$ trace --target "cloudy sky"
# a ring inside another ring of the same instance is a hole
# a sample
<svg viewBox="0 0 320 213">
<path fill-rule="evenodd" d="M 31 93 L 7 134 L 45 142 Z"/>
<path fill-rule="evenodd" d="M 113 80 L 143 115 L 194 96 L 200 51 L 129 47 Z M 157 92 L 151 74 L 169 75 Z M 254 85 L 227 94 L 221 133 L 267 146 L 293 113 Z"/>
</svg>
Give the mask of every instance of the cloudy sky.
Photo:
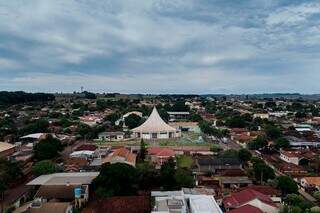
<svg viewBox="0 0 320 213">
<path fill-rule="evenodd" d="M 320 1 L 302 0 L 27 0 L 0 0 L 0 90 L 15 90 L 57 92 L 66 92 L 79 91 L 81 86 L 90 91 L 103 92 L 152 93 L 257 93 L 284 92 L 320 93 Z"/>
</svg>

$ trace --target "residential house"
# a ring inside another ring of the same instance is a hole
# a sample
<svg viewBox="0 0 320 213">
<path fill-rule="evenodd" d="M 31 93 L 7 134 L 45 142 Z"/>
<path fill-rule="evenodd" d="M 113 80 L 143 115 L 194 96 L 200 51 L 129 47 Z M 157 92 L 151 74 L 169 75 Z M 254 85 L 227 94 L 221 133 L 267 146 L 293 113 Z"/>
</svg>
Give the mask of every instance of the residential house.
<svg viewBox="0 0 320 213">
<path fill-rule="evenodd" d="M 239 207 L 239 208 L 228 211 L 226 212 L 229 213 L 265 213 L 262 210 L 249 204 L 247 205 L 246 205 Z"/>
<path fill-rule="evenodd" d="M 195 160 L 195 166 L 192 170 L 198 174 L 204 174 L 209 173 L 216 174 L 220 174 L 227 170 L 237 170 L 242 169 L 242 167 L 241 163 L 238 159 L 226 158 L 216 158 L 212 156 L 207 156 L 203 157 L 200 157 Z"/>
<path fill-rule="evenodd" d="M 0 160 L 1 158 L 5 159 L 9 157 L 14 153 L 15 153 L 16 147 L 15 145 L 8 143 L 4 142 L 0 142 Z"/>
<path fill-rule="evenodd" d="M 190 112 L 167 112 L 169 116 L 169 120 L 170 122 L 175 121 L 185 121 L 190 119 Z"/>
<path fill-rule="evenodd" d="M 93 126 L 95 126 L 102 123 L 103 121 L 103 120 L 102 116 L 96 115 L 87 115 L 79 117 L 81 123 L 83 123 L 92 127 Z"/>
<path fill-rule="evenodd" d="M 129 150 L 125 148 L 120 148 L 115 150 L 106 157 L 102 159 L 102 164 L 111 163 L 109 164 L 120 163 L 125 163 L 135 167 L 136 161 L 136 154 L 133 153 Z"/>
<path fill-rule="evenodd" d="M 175 154 L 174 150 L 170 149 L 171 148 L 159 147 L 151 147 L 147 149 L 148 154 L 152 160 L 150 161 L 156 165 L 156 168 L 160 168 L 167 160 L 171 158 L 175 158 Z"/>
<path fill-rule="evenodd" d="M 309 150 L 288 150 L 290 151 L 281 150 L 280 153 L 280 159 L 284 160 L 283 161 L 297 165 L 305 165 L 309 164 L 310 161 L 315 158 L 316 154 Z"/>
<path fill-rule="evenodd" d="M 29 186 L 38 186 L 39 189 L 35 196 L 35 201 L 40 200 L 41 205 L 44 203 L 49 202 L 53 200 L 63 202 L 68 201 L 75 201 L 75 205 L 79 207 L 86 203 L 89 199 L 89 187 L 92 182 L 99 174 L 98 172 L 75 172 L 73 173 L 57 173 L 39 176 L 27 184 Z"/>
<path fill-rule="evenodd" d="M 257 191 L 251 189 L 247 189 L 239 192 L 234 193 L 229 196 L 224 198 L 223 200 L 223 204 L 226 210 L 229 211 L 231 210 L 240 208 L 247 205 L 250 205 L 254 207 L 259 208 L 262 212 L 267 213 L 276 213 L 280 212 L 278 206 L 274 203 L 270 197 Z"/>
<path fill-rule="evenodd" d="M 100 139 L 98 140 L 105 141 L 120 141 L 124 140 L 125 133 L 120 131 L 116 131 L 114 132 L 103 132 L 99 133 L 98 138 Z"/>
<path fill-rule="evenodd" d="M 305 177 L 300 180 L 301 185 L 306 189 L 311 188 L 317 188 L 315 189 L 320 190 L 320 177 L 318 176 L 316 177 Z"/>
</svg>

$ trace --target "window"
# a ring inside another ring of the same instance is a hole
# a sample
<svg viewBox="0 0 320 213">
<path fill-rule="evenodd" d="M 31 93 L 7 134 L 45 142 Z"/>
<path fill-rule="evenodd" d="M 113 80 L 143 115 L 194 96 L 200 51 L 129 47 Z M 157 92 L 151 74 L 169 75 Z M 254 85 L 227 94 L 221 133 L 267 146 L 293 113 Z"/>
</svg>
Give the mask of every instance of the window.
<svg viewBox="0 0 320 213">
<path fill-rule="evenodd" d="M 157 133 L 152 133 L 152 138 L 155 139 L 157 138 Z"/>
</svg>

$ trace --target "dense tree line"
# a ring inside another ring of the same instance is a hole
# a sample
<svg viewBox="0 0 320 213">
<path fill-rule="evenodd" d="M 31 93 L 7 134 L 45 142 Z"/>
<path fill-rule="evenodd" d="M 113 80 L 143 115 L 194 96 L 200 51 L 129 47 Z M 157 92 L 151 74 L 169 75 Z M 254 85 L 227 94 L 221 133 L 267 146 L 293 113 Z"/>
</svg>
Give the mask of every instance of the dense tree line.
<svg viewBox="0 0 320 213">
<path fill-rule="evenodd" d="M 9 105 L 26 103 L 31 102 L 42 102 L 51 101 L 55 100 L 55 96 L 53 94 L 39 93 L 26 93 L 21 91 L 13 92 L 1 91 L 0 94 L 0 105 Z"/>
</svg>

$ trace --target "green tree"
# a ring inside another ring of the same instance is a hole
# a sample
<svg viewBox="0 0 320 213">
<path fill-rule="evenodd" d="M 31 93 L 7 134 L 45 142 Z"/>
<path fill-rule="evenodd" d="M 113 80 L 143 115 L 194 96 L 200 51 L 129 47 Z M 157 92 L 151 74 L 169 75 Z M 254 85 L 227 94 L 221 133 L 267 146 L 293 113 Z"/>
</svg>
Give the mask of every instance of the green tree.
<svg viewBox="0 0 320 213">
<path fill-rule="evenodd" d="M 174 175 L 177 186 L 179 188 L 183 187 L 190 188 L 194 187 L 194 178 L 191 171 L 187 169 L 183 168 L 178 168 Z"/>
<path fill-rule="evenodd" d="M 244 118 L 240 116 L 234 116 L 226 120 L 226 125 L 231 128 L 245 128 L 246 126 L 246 122 L 245 118 Z"/>
<path fill-rule="evenodd" d="M 141 162 L 143 163 L 139 163 L 136 165 L 137 173 L 138 171 L 139 185 L 140 189 L 146 190 L 150 189 L 159 184 L 157 172 L 154 166 L 154 165 L 149 162 Z"/>
<path fill-rule="evenodd" d="M 310 211 L 312 213 L 320 213 L 320 207 L 319 206 L 315 206 L 311 208 Z"/>
<path fill-rule="evenodd" d="M 204 119 L 200 116 L 202 115 L 196 114 L 192 114 L 191 119 L 191 120 L 195 122 L 199 122 L 203 120 Z"/>
<path fill-rule="evenodd" d="M 278 139 L 280 136 L 281 138 L 282 133 L 280 129 L 276 126 L 272 125 L 267 125 L 265 129 L 265 130 L 267 137 L 268 137 L 273 140 Z"/>
<path fill-rule="evenodd" d="M 229 150 L 227 150 L 223 152 L 219 155 L 219 158 L 234 158 L 239 159 L 239 152 L 237 150 L 231 149 Z"/>
<path fill-rule="evenodd" d="M 81 135 L 82 137 L 86 137 L 84 136 L 88 137 L 88 135 L 92 132 L 92 128 L 88 125 L 87 124 L 79 123 L 79 125 L 78 125 L 76 130 L 77 134 Z"/>
<path fill-rule="evenodd" d="M 275 147 L 279 149 L 282 148 L 286 148 L 290 147 L 290 142 L 285 138 L 281 137 L 275 140 Z"/>
<path fill-rule="evenodd" d="M 38 119 L 40 120 L 36 120 L 19 130 L 19 135 L 25 135 L 34 133 L 43 132 L 48 132 L 48 130 L 49 122 L 47 120 L 43 119 Z"/>
<path fill-rule="evenodd" d="M 7 160 L 3 159 L 0 159 L 0 192 L 3 198 L 4 194 L 4 191 L 7 189 L 8 185 L 9 184 L 17 180 L 22 177 L 22 170 L 21 166 L 19 162 L 11 162 Z"/>
<path fill-rule="evenodd" d="M 281 176 L 277 178 L 277 188 L 281 190 L 282 194 L 285 195 L 295 193 L 299 192 L 298 191 L 298 187 L 296 183 L 293 179 L 288 176 Z"/>
<path fill-rule="evenodd" d="M 32 172 L 33 170 L 33 175 L 38 176 L 40 176 L 46 174 L 50 174 L 55 172 L 55 165 L 52 161 L 48 160 L 42 160 L 44 161 L 37 162 L 33 167 Z"/>
<path fill-rule="evenodd" d="M 48 135 L 46 139 L 41 140 L 35 145 L 34 150 L 34 155 L 35 159 L 39 160 L 39 161 L 43 160 L 47 160 L 52 159 L 58 156 L 60 151 L 62 151 L 63 148 L 61 143 L 59 139 L 55 138 L 51 135 Z"/>
<path fill-rule="evenodd" d="M 125 118 L 125 125 L 130 129 L 132 129 L 139 126 L 141 124 L 142 118 L 139 116 L 135 114 L 130 114 L 129 116 Z"/>
<path fill-rule="evenodd" d="M 318 200 L 320 200 L 320 191 L 317 191 L 313 193 L 313 197 L 314 197 Z"/>
<path fill-rule="evenodd" d="M 243 148 L 239 150 L 238 154 L 239 158 L 242 162 L 246 162 L 250 160 L 252 156 L 251 152 L 248 150 Z"/>
<path fill-rule="evenodd" d="M 139 157 L 141 161 L 145 161 L 146 155 L 147 155 L 147 151 L 146 144 L 145 144 L 143 139 L 141 139 L 140 146 L 140 150 Z"/>
<path fill-rule="evenodd" d="M 291 205 L 300 206 L 298 205 L 304 202 L 304 198 L 300 195 L 296 194 L 288 194 L 285 200 L 285 202 L 289 205 Z"/>
<path fill-rule="evenodd" d="M 121 196 L 125 196 L 136 195 L 138 188 L 138 183 L 139 179 L 137 170 L 130 165 L 122 163 L 117 163 L 113 164 L 106 164 L 102 166 L 100 173 L 93 181 L 93 185 L 95 189 L 97 195 L 101 197 Z"/>
<path fill-rule="evenodd" d="M 176 185 L 175 176 L 175 166 L 176 166 L 174 161 L 171 157 L 169 160 L 164 163 L 161 167 L 160 172 L 160 180 L 161 186 L 162 186 L 164 190 L 171 190 L 175 189 Z"/>
<path fill-rule="evenodd" d="M 257 150 L 266 146 L 267 146 L 268 142 L 267 144 L 268 141 L 266 137 L 264 136 L 258 136 L 257 138 L 251 141 L 248 145 L 249 149 L 253 150 Z"/>
<path fill-rule="evenodd" d="M 261 181 L 267 182 L 268 180 L 273 179 L 275 178 L 275 174 L 273 169 L 264 163 L 256 163 L 255 165 L 254 163 L 253 169 L 255 177 L 256 180 Z"/>
</svg>

